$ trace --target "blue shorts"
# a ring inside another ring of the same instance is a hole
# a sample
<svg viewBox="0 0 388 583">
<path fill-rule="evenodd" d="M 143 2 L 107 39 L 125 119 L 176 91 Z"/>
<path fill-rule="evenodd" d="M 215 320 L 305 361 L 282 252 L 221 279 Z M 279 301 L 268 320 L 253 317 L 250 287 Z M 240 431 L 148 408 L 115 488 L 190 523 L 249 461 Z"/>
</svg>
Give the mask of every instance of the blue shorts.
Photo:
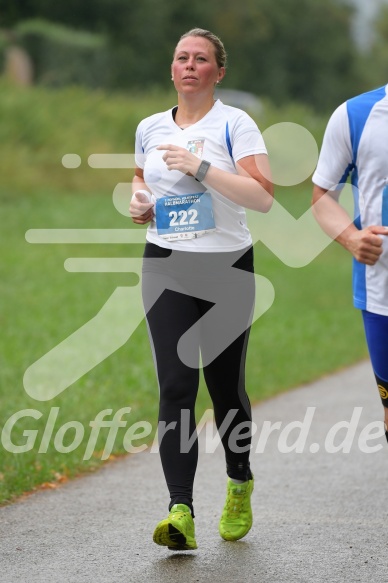
<svg viewBox="0 0 388 583">
<path fill-rule="evenodd" d="M 367 343 L 372 365 L 375 375 L 380 380 L 387 384 L 388 380 L 388 316 L 381 315 L 362 310 L 365 331 Z"/>
</svg>

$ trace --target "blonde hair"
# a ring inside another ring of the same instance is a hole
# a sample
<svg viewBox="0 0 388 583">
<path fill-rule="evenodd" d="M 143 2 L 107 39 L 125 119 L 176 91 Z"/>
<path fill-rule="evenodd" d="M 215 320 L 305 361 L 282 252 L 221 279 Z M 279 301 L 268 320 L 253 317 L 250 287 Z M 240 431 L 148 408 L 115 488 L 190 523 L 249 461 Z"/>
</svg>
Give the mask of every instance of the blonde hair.
<svg viewBox="0 0 388 583">
<path fill-rule="evenodd" d="M 185 33 L 180 37 L 179 41 L 185 38 L 190 37 L 201 37 L 206 39 L 212 43 L 214 47 L 216 60 L 217 64 L 219 68 L 226 67 L 227 58 L 227 54 L 223 44 L 219 37 L 207 30 L 199 28 L 194 28 L 189 31 Z"/>
</svg>

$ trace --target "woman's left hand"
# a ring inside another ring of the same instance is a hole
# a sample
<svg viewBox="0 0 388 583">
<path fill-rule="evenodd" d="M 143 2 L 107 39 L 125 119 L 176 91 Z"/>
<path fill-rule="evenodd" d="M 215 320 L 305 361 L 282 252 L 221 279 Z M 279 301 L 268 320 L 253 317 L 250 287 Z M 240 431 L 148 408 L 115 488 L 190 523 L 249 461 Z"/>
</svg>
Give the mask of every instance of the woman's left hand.
<svg viewBox="0 0 388 583">
<path fill-rule="evenodd" d="M 201 161 L 200 159 L 185 148 L 169 144 L 163 144 L 157 147 L 158 150 L 164 150 L 163 159 L 167 166 L 168 170 L 177 170 L 188 175 L 195 176 L 199 168 Z"/>
</svg>

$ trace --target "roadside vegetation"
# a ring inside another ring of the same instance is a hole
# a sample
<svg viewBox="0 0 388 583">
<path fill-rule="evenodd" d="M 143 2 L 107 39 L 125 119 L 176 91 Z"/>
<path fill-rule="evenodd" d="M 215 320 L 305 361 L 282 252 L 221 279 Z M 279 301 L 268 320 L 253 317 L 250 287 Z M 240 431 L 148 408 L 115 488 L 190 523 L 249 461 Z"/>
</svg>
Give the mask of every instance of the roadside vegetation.
<svg viewBox="0 0 388 583">
<path fill-rule="evenodd" d="M 131 183 L 132 169 L 95 169 L 88 166 L 88 156 L 97 153 L 132 153 L 136 125 L 144 117 L 174 104 L 175 96 L 169 93 L 115 94 L 72 87 L 56 90 L 42 88 L 18 89 L 2 84 L 0 90 L 0 140 L 7 145 L 0 156 L 2 225 L 1 234 L 2 255 L 0 284 L 2 303 L 1 315 L 0 428 L 18 411 L 35 410 L 15 421 L 10 437 L 13 444 L 29 450 L 22 453 L 9 452 L 0 442 L 0 504 L 38 487 L 53 487 L 75 475 L 100 467 L 110 428 L 102 428 L 88 460 L 84 459 L 92 429 L 90 424 L 102 410 L 110 409 L 109 421 L 120 408 L 131 408 L 124 416 L 126 427 L 119 429 L 108 459 L 126 453 L 123 441 L 126 430 L 137 422 L 149 422 L 153 429 L 151 434 L 133 442 L 136 446 L 153 441 L 156 429 L 158 390 L 144 320 L 124 346 L 52 401 L 41 402 L 30 398 L 23 388 L 23 374 L 29 366 L 97 314 L 117 286 L 135 285 L 129 273 L 68 273 L 63 262 L 69 257 L 141 257 L 142 245 L 62 244 L 33 245 L 26 242 L 25 231 L 38 228 L 121 229 L 133 228 L 130 219 L 118 212 L 112 202 L 112 193 L 117 183 Z M 351 262 L 343 250 L 333 243 L 308 266 L 296 269 L 285 266 L 261 241 L 255 244 L 256 272 L 270 279 L 275 289 L 275 304 L 253 325 L 247 363 L 247 380 L 250 397 L 254 403 L 350 365 L 366 356 L 359 315 L 351 306 Z M 304 106 L 292 105 L 278 109 L 266 102 L 256 120 L 262 131 L 280 121 L 291 121 L 305 126 L 320 144 L 325 121 Z M 276 199 L 298 218 L 310 207 L 311 177 L 307 177 L 301 185 L 276 188 Z M 205 387 L 201 381 L 198 403 L 198 419 L 211 406 Z M 59 453 L 57 444 L 69 449 L 76 437 L 75 421 L 84 428 L 84 437 L 73 451 Z M 65 168 L 60 161 L 68 152 L 79 155 L 82 163 L 78 168 Z"/>
</svg>

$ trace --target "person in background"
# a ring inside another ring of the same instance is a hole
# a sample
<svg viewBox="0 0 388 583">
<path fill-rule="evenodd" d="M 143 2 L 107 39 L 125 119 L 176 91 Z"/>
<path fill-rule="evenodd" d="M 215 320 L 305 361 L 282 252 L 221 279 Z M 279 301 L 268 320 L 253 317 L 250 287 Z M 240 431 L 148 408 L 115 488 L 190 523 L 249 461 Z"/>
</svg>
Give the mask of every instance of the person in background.
<svg viewBox="0 0 388 583">
<path fill-rule="evenodd" d="M 362 311 L 365 334 L 374 373 L 384 409 L 385 433 L 388 442 L 388 211 L 388 98 L 387 85 L 348 100 L 336 109 L 328 122 L 316 170 L 313 176 L 313 212 L 322 229 L 353 255 L 353 290 L 354 306 Z M 355 220 L 351 220 L 344 208 L 338 202 L 340 193 L 350 173 L 355 203 Z"/>
<path fill-rule="evenodd" d="M 162 466 L 170 496 L 168 517 L 158 523 L 153 535 L 154 542 L 174 550 L 197 549 L 194 524 L 193 487 L 198 455 L 194 412 L 199 380 L 199 353 L 201 355 L 204 378 L 213 403 L 215 419 L 225 452 L 227 477 L 227 498 L 219 524 L 220 536 L 226 540 L 238 540 L 247 534 L 252 525 L 251 495 L 254 483 L 249 461 L 251 438 L 251 407 L 245 388 L 245 359 L 255 294 L 252 240 L 247 226 L 245 208 L 267 213 L 274 199 L 266 148 L 257 125 L 245 112 L 214 99 L 214 88 L 223 79 L 226 71 L 226 53 L 221 40 L 211 32 L 197 28 L 183 34 L 176 46 L 171 67 L 172 78 L 177 92 L 177 105 L 166 111 L 154 114 L 141 121 L 137 128 L 135 151 L 136 165 L 130 213 L 136 224 L 148 224 L 143 262 L 142 294 L 160 392 L 158 431 Z M 183 437 L 194 436 L 189 448 Z"/>
</svg>

